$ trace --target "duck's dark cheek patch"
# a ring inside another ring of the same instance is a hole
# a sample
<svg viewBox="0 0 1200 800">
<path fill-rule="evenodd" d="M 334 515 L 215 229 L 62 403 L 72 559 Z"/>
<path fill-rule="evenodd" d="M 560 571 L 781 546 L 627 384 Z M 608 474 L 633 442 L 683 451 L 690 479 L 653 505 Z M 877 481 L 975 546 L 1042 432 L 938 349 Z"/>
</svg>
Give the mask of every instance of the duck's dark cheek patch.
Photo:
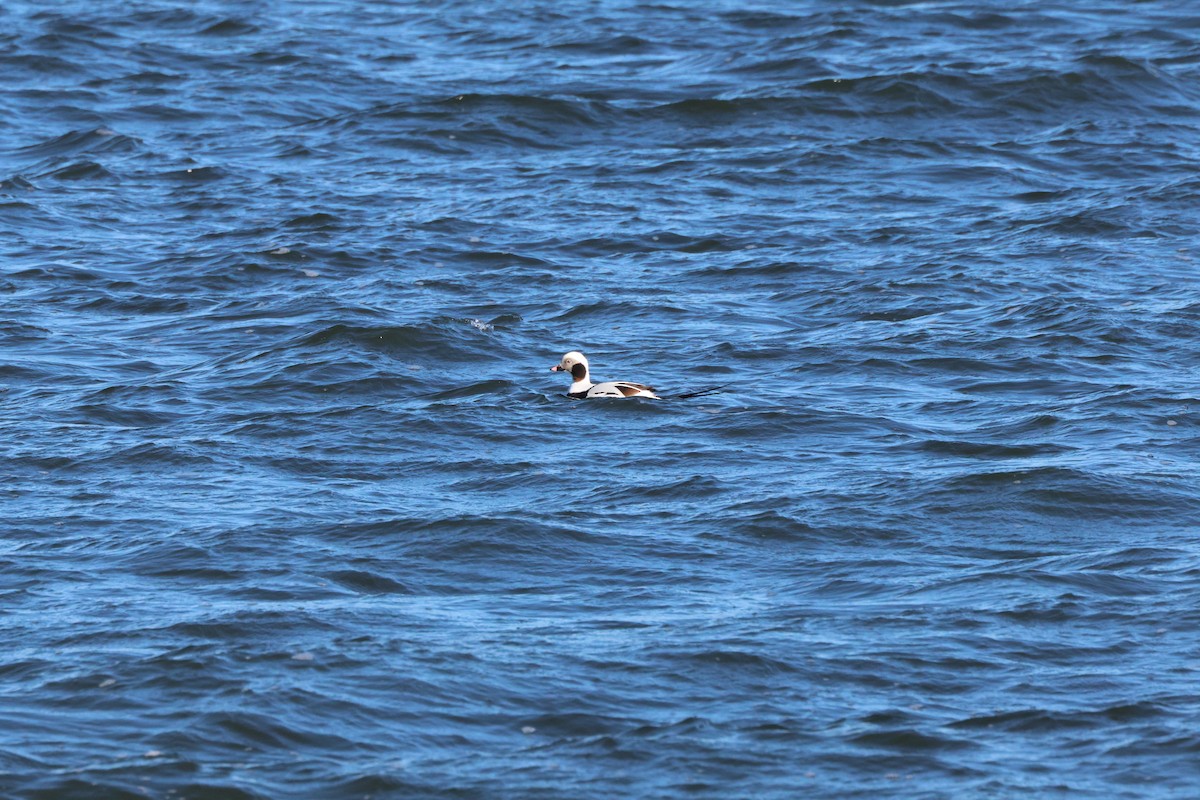
<svg viewBox="0 0 1200 800">
<path fill-rule="evenodd" d="M 583 379 L 587 373 L 586 367 L 582 364 L 576 364 L 571 368 L 571 373 L 574 380 L 578 381 Z"/>
</svg>

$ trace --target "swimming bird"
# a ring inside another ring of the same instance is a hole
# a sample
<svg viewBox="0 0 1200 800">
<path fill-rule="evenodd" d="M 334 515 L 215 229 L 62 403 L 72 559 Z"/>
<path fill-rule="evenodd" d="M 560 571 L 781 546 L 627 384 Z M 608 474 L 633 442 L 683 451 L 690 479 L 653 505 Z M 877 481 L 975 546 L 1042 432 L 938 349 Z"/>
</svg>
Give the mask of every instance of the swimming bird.
<svg viewBox="0 0 1200 800">
<path fill-rule="evenodd" d="M 569 372 L 573 380 L 569 390 L 569 396 L 578 399 L 639 397 L 660 399 L 653 388 L 642 384 L 619 381 L 593 383 L 590 379 L 588 362 L 585 356 L 576 350 L 565 354 L 558 365 L 551 367 L 551 371 Z"/>
</svg>

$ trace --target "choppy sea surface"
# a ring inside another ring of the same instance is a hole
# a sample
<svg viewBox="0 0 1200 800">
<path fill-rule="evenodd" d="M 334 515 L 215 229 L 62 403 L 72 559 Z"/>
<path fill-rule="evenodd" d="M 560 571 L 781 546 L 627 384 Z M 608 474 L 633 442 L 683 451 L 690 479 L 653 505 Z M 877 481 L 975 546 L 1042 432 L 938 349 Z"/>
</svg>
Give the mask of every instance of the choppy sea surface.
<svg viewBox="0 0 1200 800">
<path fill-rule="evenodd" d="M 14 798 L 1194 797 L 1200 781 L 1200 468 L 1197 412 L 1200 320 L 1200 7 L 1182 1 L 686 2 L 17 2 L 0 8 L 0 792 Z M 646 381 L 668 394 L 728 383 L 723 394 L 693 400 L 576 402 L 549 367 L 573 348 L 588 354 L 596 378 Z"/>
</svg>

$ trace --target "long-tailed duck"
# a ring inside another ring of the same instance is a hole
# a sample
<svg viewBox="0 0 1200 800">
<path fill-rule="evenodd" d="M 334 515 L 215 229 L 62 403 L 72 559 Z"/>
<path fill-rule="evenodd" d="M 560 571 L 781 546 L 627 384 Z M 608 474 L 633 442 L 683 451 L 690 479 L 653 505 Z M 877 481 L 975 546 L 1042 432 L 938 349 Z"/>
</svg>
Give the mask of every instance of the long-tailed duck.
<svg viewBox="0 0 1200 800">
<path fill-rule="evenodd" d="M 642 384 L 618 381 L 591 383 L 588 362 L 585 356 L 576 350 L 565 354 L 559 364 L 551 367 L 551 371 L 569 372 L 573 380 L 569 390 L 569 396 L 577 399 L 638 397 L 660 399 L 653 388 Z"/>
</svg>

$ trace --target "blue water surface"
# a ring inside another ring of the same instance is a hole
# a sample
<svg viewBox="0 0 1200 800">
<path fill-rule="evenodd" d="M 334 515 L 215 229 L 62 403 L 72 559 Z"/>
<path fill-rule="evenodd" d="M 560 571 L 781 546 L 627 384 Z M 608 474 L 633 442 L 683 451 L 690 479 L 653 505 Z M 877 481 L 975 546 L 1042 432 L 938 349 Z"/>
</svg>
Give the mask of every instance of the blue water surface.
<svg viewBox="0 0 1200 800">
<path fill-rule="evenodd" d="M 0 796 L 18 798 L 1011 798 L 1193 798 L 1200 783 L 1198 353 L 1200 334 L 1200 8 L 1185 2 L 618 1 L 16 2 L 0 9 L 0 633 Z M 595 378 L 649 382 L 666 396 L 723 384 L 723 393 L 689 400 L 572 402 L 553 366 L 568 349 L 587 353 Z"/>
</svg>

